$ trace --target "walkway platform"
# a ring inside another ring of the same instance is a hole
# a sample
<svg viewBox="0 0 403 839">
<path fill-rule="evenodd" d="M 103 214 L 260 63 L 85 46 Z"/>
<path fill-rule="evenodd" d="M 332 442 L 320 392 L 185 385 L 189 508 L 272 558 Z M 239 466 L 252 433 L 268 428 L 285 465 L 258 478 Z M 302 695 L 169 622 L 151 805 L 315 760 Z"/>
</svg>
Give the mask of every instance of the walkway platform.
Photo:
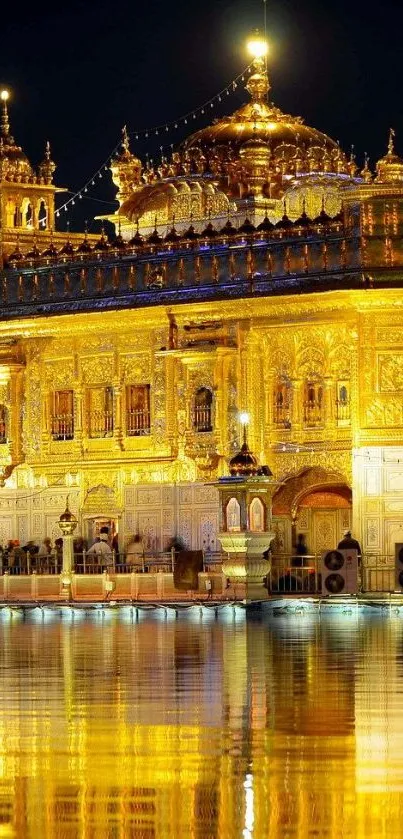
<svg viewBox="0 0 403 839">
<path fill-rule="evenodd" d="M 220 610 L 224 607 L 237 607 L 248 612 L 264 612 L 276 615 L 287 614 L 302 614 L 306 612 L 325 612 L 331 610 L 340 610 L 347 614 L 362 610 L 380 610 L 398 613 L 403 609 L 403 593 L 364 593 L 357 595 L 333 596 L 322 597 L 315 595 L 302 596 L 297 594 L 274 595 L 260 600 L 249 600 L 221 597 L 210 598 L 197 596 L 156 599 L 151 597 L 138 599 L 119 599 L 107 598 L 102 600 L 98 599 L 63 600 L 59 599 L 15 599 L 8 601 L 0 601 L 0 611 L 7 609 L 15 610 L 50 609 L 98 610 L 118 609 L 130 607 L 144 611 L 152 611 L 159 608 L 183 613 L 193 607 L 199 607 L 206 611 Z"/>
</svg>

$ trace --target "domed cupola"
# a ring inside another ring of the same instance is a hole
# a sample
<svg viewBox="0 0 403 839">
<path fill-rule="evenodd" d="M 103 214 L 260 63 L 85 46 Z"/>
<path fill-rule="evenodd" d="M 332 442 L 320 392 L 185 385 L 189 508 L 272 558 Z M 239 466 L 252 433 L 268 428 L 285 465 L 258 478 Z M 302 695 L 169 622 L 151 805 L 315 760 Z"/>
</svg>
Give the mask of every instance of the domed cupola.
<svg viewBox="0 0 403 839">
<path fill-rule="evenodd" d="M 388 150 L 386 155 L 378 161 L 376 166 L 377 172 L 375 181 L 378 183 L 390 183 L 403 182 L 403 160 L 395 153 L 394 144 L 395 131 L 390 129 L 388 146 Z"/>
<path fill-rule="evenodd" d="M 259 462 L 255 455 L 250 451 L 247 439 L 247 423 L 243 422 L 243 443 L 240 450 L 229 462 L 229 471 L 232 476 L 243 476 L 243 477 L 256 475 L 259 468 Z"/>
<path fill-rule="evenodd" d="M 256 178 L 261 179 L 261 169 L 267 169 L 268 180 L 273 180 L 280 171 L 283 177 L 307 175 L 313 171 L 317 174 L 350 175 L 348 160 L 336 142 L 323 133 L 304 124 L 302 118 L 286 114 L 269 102 L 267 97 L 270 87 L 265 61 L 266 45 L 262 39 L 256 38 L 248 43 L 253 56 L 252 72 L 246 86 L 251 100 L 229 116 L 216 120 L 213 124 L 194 133 L 181 145 L 181 154 L 187 153 L 191 158 L 203 156 L 208 159 L 213 154 L 221 160 L 224 168 L 230 156 L 233 165 L 237 158 L 241 169 L 243 165 L 252 170 L 251 191 L 256 191 L 255 170 L 260 171 Z"/>
<path fill-rule="evenodd" d="M 114 184 L 118 187 L 117 199 L 122 203 L 137 189 L 141 186 L 142 165 L 140 159 L 131 153 L 129 142 L 129 136 L 125 125 L 122 130 L 122 148 L 121 152 L 112 162 L 110 167 Z"/>
<path fill-rule="evenodd" d="M 11 133 L 7 105 L 10 93 L 6 90 L 2 90 L 0 96 L 2 103 L 2 113 L 0 127 L 1 131 L 0 146 L 0 160 L 1 178 L 5 180 L 18 181 L 26 181 L 32 178 L 34 173 L 28 159 L 20 146 L 16 144 L 14 138 Z"/>
</svg>

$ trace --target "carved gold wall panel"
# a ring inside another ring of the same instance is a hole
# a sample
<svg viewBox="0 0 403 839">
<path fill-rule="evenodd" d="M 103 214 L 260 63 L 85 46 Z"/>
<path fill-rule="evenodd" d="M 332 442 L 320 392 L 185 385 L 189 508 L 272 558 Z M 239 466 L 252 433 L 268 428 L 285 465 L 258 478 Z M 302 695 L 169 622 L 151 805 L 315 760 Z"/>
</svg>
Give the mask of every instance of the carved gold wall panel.
<svg viewBox="0 0 403 839">
<path fill-rule="evenodd" d="M 280 480 L 297 475 L 304 467 L 321 468 L 330 476 L 337 474 L 354 489 L 354 528 L 372 549 L 385 542 L 384 517 L 397 516 L 403 492 L 398 474 L 389 463 L 387 480 L 375 467 L 359 470 L 353 452 L 376 446 L 386 453 L 400 444 L 403 421 L 402 376 L 403 363 L 403 299 L 397 290 L 386 307 L 382 291 L 369 297 L 363 292 L 340 292 L 336 296 L 316 294 L 308 298 L 269 299 L 218 302 L 131 311 L 37 319 L 17 326 L 24 335 L 20 352 L 26 367 L 18 374 L 22 383 L 20 405 L 14 420 L 21 446 L 21 464 L 7 481 L 6 492 L 33 492 L 46 481 L 66 491 L 65 474 L 77 475 L 78 509 L 83 505 L 86 492 L 102 482 L 112 487 L 122 511 L 127 503 L 132 523 L 137 508 L 126 501 L 125 492 L 142 485 L 172 488 L 177 483 L 207 482 L 226 472 L 226 462 L 240 444 L 239 410 L 250 411 L 249 441 L 258 456 L 265 460 Z M 85 418 L 88 388 L 112 387 L 117 415 L 114 430 L 108 439 L 88 440 Z M 151 434 L 128 438 L 125 429 L 125 385 L 150 384 Z M 51 440 L 49 417 L 52 390 L 69 389 L 74 390 L 75 422 L 74 440 Z M 321 424 L 314 429 L 303 425 L 304 382 L 312 375 L 322 382 L 326 409 Z M 198 386 L 211 388 L 214 399 L 214 432 L 198 434 L 191 423 L 194 394 Z M 283 376 L 290 383 L 291 427 L 279 428 L 273 421 L 273 394 L 276 381 Z M 338 426 L 335 410 L 337 387 L 341 379 L 350 385 L 351 418 L 346 426 Z M 158 525 L 165 534 L 172 525 L 171 502 L 158 501 Z M 23 532 L 33 527 L 33 502 L 29 501 L 15 527 Z M 0 384 L 0 402 L 13 407 L 13 378 L 9 384 Z M 178 322 L 177 346 L 169 350 L 169 331 L 172 312 Z M 192 514 L 185 505 L 182 524 L 184 533 L 191 525 Z M 35 528 L 45 527 L 44 511 L 36 510 Z M 11 327 L 1 322 L 0 335 L 6 336 Z M 209 524 L 195 516 L 204 534 Z M 0 452 L 0 463 L 10 456 L 7 448 Z M 206 500 L 203 507 L 211 512 L 214 506 Z"/>
<path fill-rule="evenodd" d="M 381 353 L 377 357 L 379 392 L 390 392 L 403 391 L 403 352 L 397 352 L 393 350 L 387 354 Z"/>
</svg>

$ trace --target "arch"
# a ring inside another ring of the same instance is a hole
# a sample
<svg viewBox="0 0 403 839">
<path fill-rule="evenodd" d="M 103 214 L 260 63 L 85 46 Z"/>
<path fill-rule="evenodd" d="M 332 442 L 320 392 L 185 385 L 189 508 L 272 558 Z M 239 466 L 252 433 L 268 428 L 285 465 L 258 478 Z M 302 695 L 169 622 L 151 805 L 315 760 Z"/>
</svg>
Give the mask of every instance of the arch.
<svg viewBox="0 0 403 839">
<path fill-rule="evenodd" d="M 316 491 L 341 490 L 349 494 L 351 500 L 351 489 L 344 475 L 337 472 L 332 472 L 318 466 L 319 467 L 306 467 L 287 477 L 273 496 L 272 509 L 273 515 L 277 516 L 282 515 L 289 516 L 294 519 L 299 507 L 305 496 Z"/>
<path fill-rule="evenodd" d="M 226 530 L 229 532 L 239 532 L 241 528 L 241 512 L 240 505 L 238 501 L 235 497 L 231 497 L 228 501 L 225 508 L 225 516 Z"/>
<path fill-rule="evenodd" d="M 280 523 L 291 546 L 296 545 L 297 533 L 304 533 L 310 553 L 318 553 L 330 545 L 335 548 L 345 528 L 351 526 L 352 490 L 344 476 L 336 472 L 331 472 L 321 467 L 308 467 L 290 475 L 274 495 L 272 511 L 273 515 Z"/>
<path fill-rule="evenodd" d="M 323 411 L 323 386 L 321 378 L 315 375 L 311 375 L 306 378 L 304 387 L 303 418 L 305 427 L 314 427 L 322 424 L 324 418 Z"/>
<path fill-rule="evenodd" d="M 16 205 L 14 207 L 13 222 L 13 226 L 16 227 L 21 227 L 22 225 L 22 214 L 20 206 Z"/>
<path fill-rule="evenodd" d="M 208 432 L 212 431 L 212 419 L 213 397 L 212 391 L 208 388 L 203 386 L 197 389 L 194 396 L 193 421 L 194 430 L 199 433 Z"/>
<path fill-rule="evenodd" d="M 48 207 L 46 201 L 43 199 L 41 199 L 39 204 L 38 219 L 38 224 L 40 229 L 46 229 L 48 226 Z"/>
<path fill-rule="evenodd" d="M 255 532 L 264 532 L 265 528 L 265 518 L 266 510 L 265 506 L 260 498 L 256 496 L 252 500 L 249 507 L 249 527 L 250 531 Z"/>
<path fill-rule="evenodd" d="M 338 379 L 336 386 L 336 417 L 338 425 L 349 425 L 350 421 L 350 411 L 351 407 L 350 390 L 351 385 L 349 379 Z"/>
<path fill-rule="evenodd" d="M 285 376 L 279 376 L 276 381 L 274 386 L 273 415 L 274 425 L 285 427 L 290 427 L 291 395 L 291 384 L 289 379 Z"/>
<path fill-rule="evenodd" d="M 33 207 L 29 199 L 27 198 L 23 200 L 22 209 L 22 226 L 25 227 L 32 228 L 34 225 L 34 220 Z"/>
</svg>

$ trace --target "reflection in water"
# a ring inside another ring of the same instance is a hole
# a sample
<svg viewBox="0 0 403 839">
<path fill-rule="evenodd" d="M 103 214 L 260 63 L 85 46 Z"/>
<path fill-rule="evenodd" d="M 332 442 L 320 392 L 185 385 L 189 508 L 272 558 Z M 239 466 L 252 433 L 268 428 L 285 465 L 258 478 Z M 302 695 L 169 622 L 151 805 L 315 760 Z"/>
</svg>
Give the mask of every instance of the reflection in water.
<svg viewBox="0 0 403 839">
<path fill-rule="evenodd" d="M 36 609 L 26 613 L 9 609 L 0 610 L 1 701 L 0 706 L 0 837 L 19 839 L 182 839 L 309 837 L 398 837 L 402 834 L 403 768 L 403 627 L 400 617 L 349 614 L 264 616 L 247 620 L 243 611 L 229 607 L 217 614 L 192 609 L 184 613 L 140 612 L 130 609 L 92 611 Z"/>
</svg>

